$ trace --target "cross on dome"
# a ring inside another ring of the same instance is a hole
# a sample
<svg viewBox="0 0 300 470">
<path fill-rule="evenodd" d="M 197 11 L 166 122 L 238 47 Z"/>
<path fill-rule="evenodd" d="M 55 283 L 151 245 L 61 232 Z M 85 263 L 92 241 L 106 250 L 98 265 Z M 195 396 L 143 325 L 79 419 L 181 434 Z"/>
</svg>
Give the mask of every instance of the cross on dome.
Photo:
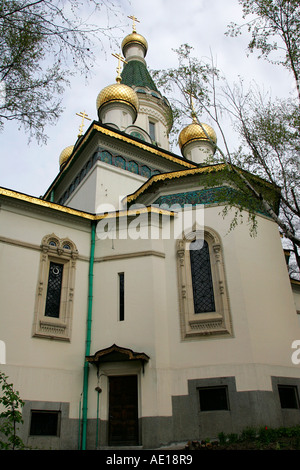
<svg viewBox="0 0 300 470">
<path fill-rule="evenodd" d="M 140 21 L 133 15 L 127 17 L 130 19 L 132 19 L 133 23 L 132 28 L 133 28 L 133 32 L 136 32 L 136 24 L 135 24 L 136 22 L 140 23 Z"/>
<path fill-rule="evenodd" d="M 82 118 L 81 124 L 79 128 L 79 132 L 78 137 L 80 137 L 82 135 L 83 131 L 84 123 L 84 119 L 91 121 L 91 119 L 87 116 L 89 115 L 85 113 L 85 110 L 84 112 L 76 113 L 76 115 Z"/>
<path fill-rule="evenodd" d="M 118 75 L 117 74 L 116 80 L 119 84 L 121 81 L 121 61 L 126 64 L 127 64 L 126 60 L 119 54 L 116 54 L 112 53 L 112 57 L 113 56 L 118 59 L 118 65 L 116 70 Z"/>
</svg>

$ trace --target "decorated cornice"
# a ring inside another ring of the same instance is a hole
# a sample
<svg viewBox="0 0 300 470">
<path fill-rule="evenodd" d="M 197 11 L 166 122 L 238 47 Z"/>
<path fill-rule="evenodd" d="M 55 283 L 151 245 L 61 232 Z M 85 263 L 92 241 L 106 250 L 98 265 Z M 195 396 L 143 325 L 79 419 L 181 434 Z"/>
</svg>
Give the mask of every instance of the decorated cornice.
<svg viewBox="0 0 300 470">
<path fill-rule="evenodd" d="M 153 176 L 136 191 L 130 195 L 125 197 L 122 202 L 127 204 L 135 201 L 150 188 L 160 184 L 160 183 L 177 179 L 197 175 L 203 175 L 211 173 L 225 172 L 231 171 L 233 176 L 237 172 L 246 175 L 256 184 L 265 190 L 273 192 L 273 203 L 276 211 L 278 211 L 280 195 L 279 187 L 274 187 L 271 183 L 259 177 L 237 167 L 234 166 L 235 172 L 232 171 L 232 165 L 229 167 L 225 162 L 213 165 L 203 166 L 191 169 L 174 171 Z"/>
<path fill-rule="evenodd" d="M 112 130 L 103 127 L 96 124 L 94 124 L 94 129 L 101 133 L 117 139 L 128 143 L 148 152 L 183 166 L 187 168 L 195 168 L 195 164 L 194 164 L 183 159 L 164 152 L 163 150 L 157 149 L 146 144 L 141 143 L 134 140 L 129 136 L 117 133 Z"/>
<path fill-rule="evenodd" d="M 108 164 L 121 169 L 126 170 L 136 175 L 138 175 L 148 179 L 153 175 L 162 173 L 161 171 L 151 165 L 143 164 L 132 158 L 128 158 L 104 149 L 100 148 L 95 152 L 91 154 L 91 156 L 86 162 L 80 172 L 75 176 L 62 195 L 56 202 L 60 204 L 64 205 L 69 198 L 79 185 L 84 178 L 91 172 L 92 172 L 97 162 Z"/>
<path fill-rule="evenodd" d="M 88 220 L 97 222 L 98 221 L 107 218 L 111 218 L 134 217 L 140 214 L 152 213 L 163 215 L 173 216 L 177 214 L 173 211 L 166 210 L 150 206 L 137 209 L 118 211 L 114 211 L 103 214 L 93 214 L 86 212 L 77 210 L 54 203 L 32 196 L 4 188 L 0 187 L 0 196 L 3 196 L 15 201 L 22 201 L 30 204 L 34 206 L 52 210 L 62 213 Z"/>
<path fill-rule="evenodd" d="M 28 195 L 8 189 L 0 187 L 0 196 L 4 196 L 14 200 L 22 201 L 36 206 L 54 210 L 59 212 L 68 214 L 72 215 L 89 220 L 93 220 L 93 215 L 89 213 L 81 211 L 50 202 L 43 199 Z"/>
<path fill-rule="evenodd" d="M 191 162 L 185 160 L 178 156 L 178 157 L 148 144 L 139 142 L 128 135 L 128 136 L 98 124 L 94 121 L 85 134 L 76 144 L 73 152 L 69 160 L 65 164 L 46 192 L 44 196 L 45 199 L 49 199 L 51 192 L 57 185 L 65 175 L 76 160 L 79 154 L 95 132 L 98 132 L 103 135 L 108 136 L 119 141 L 124 142 L 133 146 L 140 150 L 142 150 L 182 166 L 186 168 L 195 168 L 195 165 Z"/>
<path fill-rule="evenodd" d="M 128 196 L 124 198 L 123 202 L 131 203 L 135 200 L 142 194 L 151 186 L 158 182 L 163 181 L 170 180 L 187 176 L 197 175 L 198 174 L 209 173 L 213 171 L 220 171 L 225 169 L 226 165 L 224 164 L 220 164 L 216 165 L 212 165 L 204 167 L 176 171 L 153 176 L 143 185 L 135 192 Z"/>
<path fill-rule="evenodd" d="M 227 186 L 222 186 L 220 187 L 207 188 L 191 191 L 187 191 L 173 194 L 162 195 L 155 200 L 153 204 L 163 207 L 175 207 L 176 204 L 182 207 L 186 205 L 203 205 L 218 204 L 227 200 L 226 196 L 231 193 L 238 196 L 238 191 L 231 187 Z"/>
</svg>

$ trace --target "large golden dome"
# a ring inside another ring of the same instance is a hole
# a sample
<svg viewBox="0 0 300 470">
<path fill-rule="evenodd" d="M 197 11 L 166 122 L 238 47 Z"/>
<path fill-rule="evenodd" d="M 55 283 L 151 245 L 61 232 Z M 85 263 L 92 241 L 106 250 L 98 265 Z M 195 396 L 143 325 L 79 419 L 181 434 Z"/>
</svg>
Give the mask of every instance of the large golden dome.
<svg viewBox="0 0 300 470">
<path fill-rule="evenodd" d="M 141 45 L 142 45 L 145 50 L 145 55 L 146 55 L 148 48 L 148 44 L 145 38 L 137 32 L 133 31 L 132 33 L 128 35 L 123 39 L 121 47 L 122 49 L 123 54 L 125 55 L 124 49 L 128 44 L 132 44 L 137 43 Z"/>
<path fill-rule="evenodd" d="M 180 133 L 178 141 L 181 150 L 189 143 L 193 141 L 204 141 L 211 142 L 211 139 L 215 145 L 217 141 L 216 133 L 213 128 L 207 124 L 201 123 L 204 129 L 203 131 L 202 127 L 196 122 L 193 122 L 182 130 Z"/>
<path fill-rule="evenodd" d="M 71 155 L 73 151 L 74 147 L 73 145 L 65 148 L 61 153 L 59 158 L 59 162 L 60 168 L 65 164 Z"/>
<path fill-rule="evenodd" d="M 120 83 L 115 83 L 104 88 L 99 94 L 96 101 L 97 111 L 101 108 L 106 104 L 114 102 L 118 102 L 125 103 L 132 107 L 137 115 L 139 107 L 138 96 L 132 88 L 124 84 Z"/>
</svg>

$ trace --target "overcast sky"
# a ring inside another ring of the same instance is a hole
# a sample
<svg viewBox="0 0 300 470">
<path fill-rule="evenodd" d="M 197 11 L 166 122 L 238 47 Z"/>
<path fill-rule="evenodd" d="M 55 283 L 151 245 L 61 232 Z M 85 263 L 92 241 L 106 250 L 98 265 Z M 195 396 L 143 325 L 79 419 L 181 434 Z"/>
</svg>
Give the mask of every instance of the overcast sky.
<svg viewBox="0 0 300 470">
<path fill-rule="evenodd" d="M 121 20 L 125 30 L 119 31 L 120 41 L 131 32 L 132 24 L 126 15 L 134 15 L 141 21 L 137 25 L 137 31 L 147 39 L 149 48 L 146 58 L 149 69 L 161 69 L 176 66 L 176 56 L 172 49 L 177 48 L 182 44 L 187 43 L 194 47 L 194 54 L 199 58 L 210 55 L 210 49 L 217 60 L 217 65 L 231 81 L 236 80 L 239 76 L 254 80 L 267 89 L 271 88 L 274 95 L 280 94 L 283 88 L 288 91 L 292 86 L 292 80 L 278 67 L 266 64 L 254 55 L 247 57 L 246 50 L 246 36 L 236 39 L 224 36 L 228 25 L 232 21 L 242 23 L 241 8 L 236 0 L 147 0 L 120 0 L 124 15 Z M 115 82 L 117 61 L 111 56 L 111 52 L 120 52 L 120 49 L 111 51 L 107 42 L 107 54 L 99 52 L 92 76 L 87 84 L 82 76 L 77 76 L 72 82 L 71 88 L 66 90 L 63 101 L 64 113 L 55 126 L 50 126 L 45 130 L 49 138 L 46 145 L 39 145 L 34 141 L 28 144 L 28 137 L 22 130 L 18 130 L 18 122 L 12 122 L 5 126 L 4 130 L 0 135 L 0 186 L 35 196 L 43 195 L 59 171 L 59 155 L 64 148 L 75 143 L 81 119 L 75 115 L 78 111 L 86 111 L 92 120 L 97 120 L 96 99 L 102 88 Z M 92 23 L 100 20 L 91 18 Z"/>
</svg>

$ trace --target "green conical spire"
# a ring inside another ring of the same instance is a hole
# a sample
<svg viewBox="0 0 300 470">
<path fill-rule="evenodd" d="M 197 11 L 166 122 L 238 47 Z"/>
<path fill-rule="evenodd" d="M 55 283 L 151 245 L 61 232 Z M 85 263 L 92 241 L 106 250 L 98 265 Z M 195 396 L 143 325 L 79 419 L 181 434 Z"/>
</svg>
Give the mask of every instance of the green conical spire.
<svg viewBox="0 0 300 470">
<path fill-rule="evenodd" d="M 134 86 L 147 87 L 151 90 L 158 92 L 157 88 L 154 82 L 149 73 L 145 64 L 138 60 L 130 60 L 127 64 L 123 64 L 125 65 L 121 74 L 122 79 L 122 83 L 129 86 Z"/>
</svg>

